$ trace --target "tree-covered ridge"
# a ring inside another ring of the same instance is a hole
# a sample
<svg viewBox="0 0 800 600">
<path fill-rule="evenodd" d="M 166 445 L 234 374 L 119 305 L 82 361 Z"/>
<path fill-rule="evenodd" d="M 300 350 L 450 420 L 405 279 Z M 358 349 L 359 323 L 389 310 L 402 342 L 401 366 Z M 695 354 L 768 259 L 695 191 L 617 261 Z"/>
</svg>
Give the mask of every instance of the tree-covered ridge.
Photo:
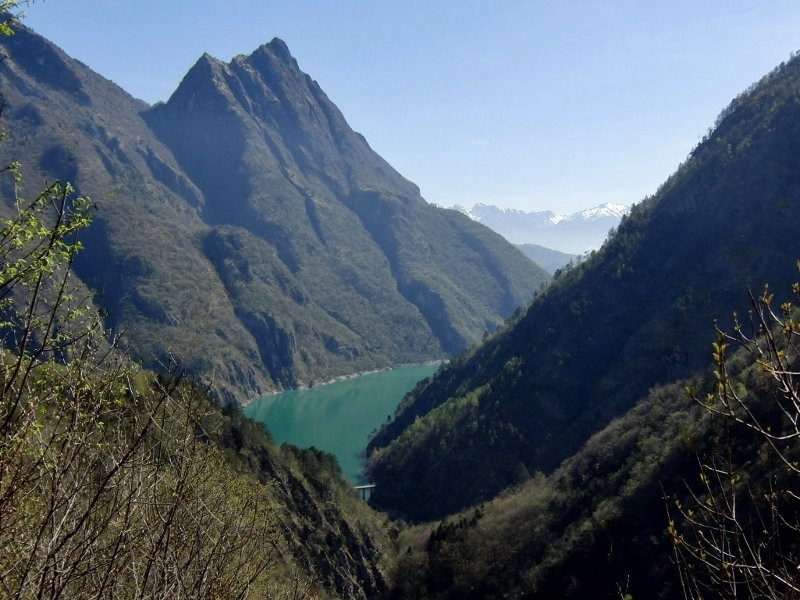
<svg viewBox="0 0 800 600">
<path fill-rule="evenodd" d="M 653 386 L 684 377 L 706 365 L 706 332 L 713 332 L 713 320 L 746 303 L 746 289 L 770 280 L 780 290 L 792 281 L 800 212 L 800 102 L 800 61 L 793 59 L 752 87 L 723 112 L 715 128 L 654 196 L 635 206 L 603 248 L 578 265 L 557 275 L 554 283 L 535 300 L 518 323 L 457 360 L 404 403 L 394 420 L 374 438 L 371 474 L 379 484 L 376 503 L 416 518 L 439 516 L 488 498 L 511 482 L 518 466 L 548 472 L 580 448 L 590 435 L 627 410 Z M 466 398 L 472 398 L 455 425 L 437 416 L 449 412 L 435 408 L 455 401 L 463 406 Z M 441 492 L 434 501 L 423 494 L 434 486 Z"/>
<path fill-rule="evenodd" d="M 24 164 L 29 181 L 66 179 L 91 196 L 97 212 L 86 238 L 87 251 L 77 258 L 76 271 L 98 294 L 111 330 L 125 330 L 130 352 L 152 366 L 174 354 L 193 373 L 215 383 L 215 392 L 229 400 L 244 400 L 268 390 L 327 380 L 336 376 L 400 363 L 439 358 L 472 344 L 528 299 L 548 277 L 501 238 L 463 216 L 427 205 L 416 187 L 396 173 L 349 125 L 315 82 L 302 72 L 280 39 L 225 64 L 206 55 L 197 62 L 168 102 L 149 108 L 21 25 L 16 35 L 2 41 L 0 84 L 10 138 L 4 153 L 28 157 Z"/>
</svg>

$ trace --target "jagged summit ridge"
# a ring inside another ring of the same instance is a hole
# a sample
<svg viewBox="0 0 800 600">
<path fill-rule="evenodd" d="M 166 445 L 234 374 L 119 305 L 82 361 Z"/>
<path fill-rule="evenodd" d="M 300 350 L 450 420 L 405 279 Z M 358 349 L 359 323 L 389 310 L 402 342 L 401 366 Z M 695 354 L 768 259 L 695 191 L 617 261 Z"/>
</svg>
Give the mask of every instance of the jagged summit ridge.
<svg viewBox="0 0 800 600">
<path fill-rule="evenodd" d="M 303 72 L 283 41 L 276 38 L 247 55 L 237 55 L 228 64 L 206 54 L 192 67 L 168 102 L 153 108 L 145 116 L 160 136 L 168 138 L 173 130 L 186 134 L 187 115 L 199 110 L 205 120 L 221 125 L 214 133 L 214 141 L 232 146 L 246 154 L 249 150 L 272 156 L 272 165 L 285 173 L 292 170 L 292 177 L 318 177 L 325 186 L 333 184 L 341 189 L 337 191 L 349 194 L 361 189 L 395 194 L 399 189 L 408 197 L 419 197 L 419 190 L 373 152 L 364 138 L 353 131 L 339 110 L 313 79 Z M 212 165 L 202 165 L 203 172 L 213 169 Z M 347 154 L 348 161 L 341 161 L 341 154 Z M 180 155 L 184 149 L 179 147 L 177 151 Z"/>
<path fill-rule="evenodd" d="M 292 55 L 285 41 L 278 37 L 274 37 L 271 41 L 266 44 L 261 45 L 258 49 L 256 49 L 253 53 L 260 51 L 270 51 L 287 61 L 291 61 L 296 65 L 297 65 L 296 61 Z"/>
</svg>

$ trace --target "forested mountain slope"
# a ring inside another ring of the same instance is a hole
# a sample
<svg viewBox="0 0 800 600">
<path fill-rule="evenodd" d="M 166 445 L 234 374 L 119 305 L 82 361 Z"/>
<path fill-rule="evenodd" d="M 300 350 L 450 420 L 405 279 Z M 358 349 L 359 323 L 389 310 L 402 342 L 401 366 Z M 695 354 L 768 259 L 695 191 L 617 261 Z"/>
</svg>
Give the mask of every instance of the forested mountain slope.
<svg viewBox="0 0 800 600">
<path fill-rule="evenodd" d="M 653 390 L 631 411 L 590 438 L 583 448 L 548 476 L 521 474 L 513 487 L 479 507 L 446 518 L 439 523 L 419 525 L 404 533 L 391 598 L 479 599 L 484 598 L 620 598 L 629 592 L 634 598 L 669 599 L 681 597 L 678 571 L 671 559 L 666 496 L 686 493 L 684 478 L 693 481 L 697 465 L 695 452 L 702 447 L 708 420 L 701 418 L 701 409 L 687 398 L 680 385 L 671 385 Z"/>
<path fill-rule="evenodd" d="M 45 180 L 66 179 L 91 196 L 97 210 L 75 269 L 99 295 L 98 302 L 108 311 L 107 326 L 124 332 L 131 353 L 154 367 L 174 355 L 195 374 L 213 382 L 219 395 L 241 401 L 268 390 L 313 382 L 366 369 L 440 357 L 462 350 L 532 297 L 548 276 L 499 236 L 459 214 L 432 207 L 355 132 L 315 82 L 305 75 L 279 39 L 227 64 L 205 55 L 201 57 L 166 104 L 148 107 L 29 30 L 20 26 L 15 35 L 1 41 L 0 83 L 8 138 L 3 155 L 22 159 L 30 186 Z"/>
<path fill-rule="evenodd" d="M 794 284 L 790 301 L 777 309 L 776 298 L 767 291 L 749 303 L 751 319 L 720 320 L 720 333 L 710 346 L 708 374 L 651 389 L 634 407 L 589 438 L 582 448 L 547 476 L 518 468 L 514 484 L 489 501 L 438 522 L 413 526 L 400 537 L 400 559 L 391 577 L 390 598 L 659 598 L 791 598 L 796 595 L 800 513 L 796 387 L 800 326 L 796 321 L 800 284 Z"/>
<path fill-rule="evenodd" d="M 550 472 L 616 416 L 624 414 L 653 386 L 678 379 L 706 367 L 715 318 L 725 318 L 735 309 L 747 305 L 747 288 L 758 290 L 767 281 L 780 290 L 789 289 L 800 248 L 800 60 L 793 59 L 741 95 L 721 115 L 714 130 L 654 195 L 635 206 L 603 248 L 579 265 L 557 276 L 553 285 L 535 301 L 515 324 L 460 358 L 411 395 L 371 443 L 370 473 L 378 486 L 373 500 L 380 506 L 419 519 L 441 516 L 493 496 L 512 481 L 519 470 Z"/>
</svg>

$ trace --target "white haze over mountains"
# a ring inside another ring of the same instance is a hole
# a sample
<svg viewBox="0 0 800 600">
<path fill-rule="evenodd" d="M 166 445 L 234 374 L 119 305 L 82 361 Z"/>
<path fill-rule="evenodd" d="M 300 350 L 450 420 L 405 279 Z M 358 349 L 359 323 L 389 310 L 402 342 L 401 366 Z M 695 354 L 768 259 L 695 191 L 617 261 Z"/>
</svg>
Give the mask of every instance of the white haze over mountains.
<svg viewBox="0 0 800 600">
<path fill-rule="evenodd" d="M 610 229 L 618 225 L 622 217 L 630 209 L 627 205 L 608 203 L 567 215 L 557 214 L 551 211 L 527 212 L 515 209 L 504 209 L 493 205 L 475 204 L 469 209 L 456 204 L 452 208 L 489 227 L 514 244 L 535 244 L 570 254 L 580 254 L 586 251 L 599 248 L 607 236 Z"/>
</svg>

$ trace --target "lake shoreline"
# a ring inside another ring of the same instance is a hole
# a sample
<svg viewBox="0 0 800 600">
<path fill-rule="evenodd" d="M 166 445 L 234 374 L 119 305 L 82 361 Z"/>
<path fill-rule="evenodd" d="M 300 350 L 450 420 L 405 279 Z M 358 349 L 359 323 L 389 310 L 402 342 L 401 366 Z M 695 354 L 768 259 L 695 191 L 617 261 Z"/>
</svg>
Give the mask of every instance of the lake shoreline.
<svg viewBox="0 0 800 600">
<path fill-rule="evenodd" d="M 242 404 L 243 408 L 249 406 L 260 399 L 278 395 L 290 391 L 302 391 L 325 386 L 371 374 L 384 372 L 403 367 L 418 365 L 435 365 L 449 363 L 448 359 L 423 361 L 418 363 L 399 363 L 392 366 L 384 367 L 336 376 L 330 379 L 320 382 L 315 382 L 311 384 L 300 383 L 298 386 L 279 390 L 270 391 L 250 398 Z"/>
</svg>

